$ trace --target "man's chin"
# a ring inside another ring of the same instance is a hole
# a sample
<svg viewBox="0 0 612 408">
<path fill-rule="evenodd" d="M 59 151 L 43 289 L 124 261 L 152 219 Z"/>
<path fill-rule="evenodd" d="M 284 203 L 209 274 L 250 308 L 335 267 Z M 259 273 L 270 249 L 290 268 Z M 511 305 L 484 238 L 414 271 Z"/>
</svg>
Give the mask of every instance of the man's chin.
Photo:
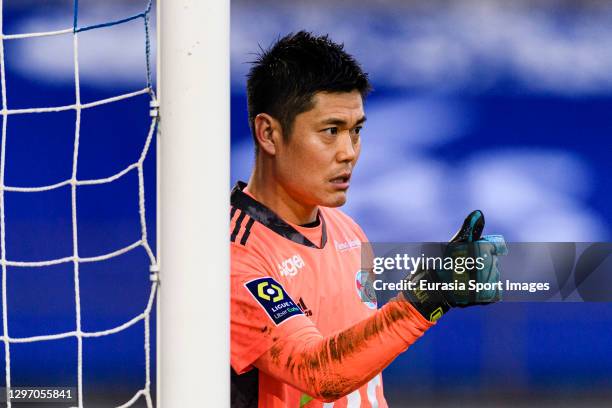
<svg viewBox="0 0 612 408">
<path fill-rule="evenodd" d="M 344 191 L 340 192 L 336 192 L 330 196 L 326 198 L 325 202 L 320 205 L 333 208 L 338 207 L 339 207 L 345 204 L 347 200 L 347 191 Z"/>
</svg>

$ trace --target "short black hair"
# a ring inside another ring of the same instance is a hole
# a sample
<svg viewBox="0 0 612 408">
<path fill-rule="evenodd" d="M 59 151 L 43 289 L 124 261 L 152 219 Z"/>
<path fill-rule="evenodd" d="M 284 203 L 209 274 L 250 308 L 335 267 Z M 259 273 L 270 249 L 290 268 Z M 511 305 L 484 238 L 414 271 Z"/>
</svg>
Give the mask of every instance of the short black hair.
<svg viewBox="0 0 612 408">
<path fill-rule="evenodd" d="M 292 132 L 292 126 L 295 118 L 298 114 L 312 109 L 312 97 L 319 92 L 349 92 L 358 90 L 364 100 L 371 88 L 367 75 L 353 57 L 344 51 L 344 45 L 333 42 L 328 35 L 316 36 L 304 30 L 288 35 L 278 40 L 268 49 L 261 52 L 253 62 L 247 78 L 247 90 L 249 123 L 254 139 L 255 135 L 254 118 L 261 113 L 266 113 L 277 119 L 282 127 L 284 138 L 287 139 Z"/>
</svg>

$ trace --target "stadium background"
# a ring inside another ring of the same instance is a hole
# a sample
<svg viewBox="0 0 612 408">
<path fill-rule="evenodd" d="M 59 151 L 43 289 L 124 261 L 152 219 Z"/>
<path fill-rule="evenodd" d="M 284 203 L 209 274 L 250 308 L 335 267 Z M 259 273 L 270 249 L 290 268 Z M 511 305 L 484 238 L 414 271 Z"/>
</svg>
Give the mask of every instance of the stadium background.
<svg viewBox="0 0 612 408">
<path fill-rule="evenodd" d="M 244 80 L 253 53 L 287 32 L 306 29 L 331 35 L 357 57 L 371 77 L 375 90 L 366 104 L 368 123 L 364 132 L 362 157 L 354 177 L 346 211 L 358 220 L 372 241 L 446 240 L 469 210 L 480 207 L 487 216 L 489 232 L 503 233 L 511 241 L 610 241 L 612 233 L 611 129 L 612 77 L 612 8 L 607 2 L 589 1 L 380 1 L 316 1 L 232 1 L 231 52 L 232 82 L 232 180 L 247 179 L 253 153 L 246 118 Z M 450 315 L 385 370 L 385 386 L 391 406 L 422 405 L 531 405 L 536 401 L 557 406 L 610 404 L 612 380 L 612 306 L 608 303 L 539 304 L 501 304 Z M 42 39 L 5 41 L 7 96 L 11 108 L 61 105 L 74 103 L 71 35 Z M 74 112 L 10 117 L 7 142 L 6 185 L 42 185 L 69 178 L 72 159 Z M 138 21 L 113 28 L 90 31 L 79 36 L 83 101 L 89 101 L 139 89 L 145 86 L 144 29 Z M 141 150 L 149 120 L 146 96 L 90 110 L 83 115 L 79 178 L 106 177 L 133 162 Z M 69 188 L 47 193 L 6 193 L 7 258 L 37 261 L 71 254 Z M 71 265 L 9 271 L 8 288 L 9 331 L 14 336 L 73 330 L 74 302 Z M 144 251 L 138 250 L 113 260 L 85 266 L 82 273 L 83 322 L 87 331 L 116 326 L 142 311 L 148 292 L 148 269 Z M 81 256 L 95 255 L 123 247 L 139 238 L 136 179 L 134 173 L 113 184 L 79 189 L 79 233 Z M 85 395 L 105 394 L 110 402 L 121 402 L 143 385 L 142 323 L 118 335 L 85 341 Z M 70 339 L 11 347 L 14 384 L 66 385 L 76 383 L 76 342 Z M 4 34 L 61 29 L 72 26 L 72 1 L 13 0 L 4 3 Z M 146 1 L 87 1 L 81 2 L 80 21 L 84 26 L 141 12 Z M 153 226 L 154 156 L 145 162 L 149 226 Z"/>
<path fill-rule="evenodd" d="M 280 35 L 303 29 L 330 35 L 358 59 L 369 73 L 375 89 L 366 103 L 367 122 L 362 135 L 362 155 L 355 172 L 345 210 L 359 222 L 372 242 L 448 240 L 470 209 L 483 209 L 489 233 L 502 233 L 510 241 L 610 241 L 612 230 L 611 133 L 612 71 L 612 3 L 590 1 L 481 1 L 236 1 L 232 3 L 232 181 L 248 178 L 253 155 L 245 108 L 245 74 L 259 46 L 266 48 Z M 450 314 L 384 372 L 385 388 L 392 406 L 432 405 L 479 406 L 532 404 L 548 402 L 553 406 L 610 404 L 612 380 L 611 332 L 612 306 L 608 304 L 503 304 Z"/>
</svg>

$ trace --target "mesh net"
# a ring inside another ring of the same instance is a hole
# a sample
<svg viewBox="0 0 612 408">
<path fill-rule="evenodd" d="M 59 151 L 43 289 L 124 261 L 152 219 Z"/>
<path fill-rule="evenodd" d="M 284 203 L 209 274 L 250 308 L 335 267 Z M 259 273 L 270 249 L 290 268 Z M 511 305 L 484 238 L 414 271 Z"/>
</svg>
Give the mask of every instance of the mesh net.
<svg viewBox="0 0 612 408">
<path fill-rule="evenodd" d="M 143 398 L 149 408 L 153 406 L 151 391 L 151 348 L 150 333 L 152 312 L 157 288 L 157 260 L 150 243 L 145 212 L 145 202 L 144 163 L 150 151 L 157 125 L 157 102 L 152 84 L 150 40 L 150 18 L 153 2 L 149 0 L 142 12 L 118 20 L 87 26 L 79 26 L 79 1 L 75 0 L 73 10 L 73 26 L 62 30 L 2 35 L 0 46 L 2 141 L 0 156 L 0 236 L 2 276 L 2 337 L 4 347 L 6 388 L 11 388 L 11 347 L 18 343 L 40 342 L 68 338 L 77 339 L 77 366 L 76 382 L 78 407 L 84 406 L 83 368 L 83 339 L 107 336 L 121 332 L 140 322 L 144 324 L 143 340 L 145 359 L 145 372 L 142 387 L 121 407 L 129 407 Z M 61 36 L 72 36 L 74 75 L 74 103 L 68 105 L 11 109 L 10 100 L 7 100 L 7 86 L 5 52 L 6 41 L 26 40 L 36 37 Z M 33 186 L 6 185 L 5 181 L 7 140 L 10 136 L 7 125 L 15 115 L 33 115 L 74 110 L 76 119 L 74 134 L 60 136 L 73 138 L 71 177 L 49 185 Z M 149 130 L 138 159 L 120 171 L 103 178 L 79 179 L 79 144 L 81 136 L 81 116 L 83 111 L 129 99 L 148 94 L 151 106 Z M 79 35 L 84 32 L 128 23 L 141 20 L 144 27 L 144 44 L 146 55 L 146 88 L 95 101 L 83 101 L 81 97 L 79 67 Z M 105 261 L 138 248 L 144 248 L 150 265 L 151 279 L 147 303 L 143 311 L 122 324 L 99 331 L 83 331 L 81 307 L 81 268 L 83 264 Z M 27 337 L 12 337 L 8 324 L 11 311 L 9 307 L 7 285 L 10 275 L 7 271 L 9 267 L 20 268 L 43 268 L 59 264 L 69 264 L 73 270 L 75 317 L 73 330 Z M 13 259 L 7 251 L 7 241 L 20 239 L 7 233 L 6 222 L 5 192 L 35 194 L 65 188 L 70 189 L 70 204 L 72 239 L 72 254 L 65 257 L 32 261 Z M 79 255 L 78 212 L 77 191 L 83 186 L 92 186 L 113 183 L 134 172 L 138 175 L 138 215 L 140 226 L 140 239 L 126 246 L 107 253 L 86 257 Z M 7 399 L 7 406 L 11 407 L 13 403 Z M 0 0 L 0 10 L 4 9 Z M 4 31 L 0 25 L 0 33 Z"/>
</svg>

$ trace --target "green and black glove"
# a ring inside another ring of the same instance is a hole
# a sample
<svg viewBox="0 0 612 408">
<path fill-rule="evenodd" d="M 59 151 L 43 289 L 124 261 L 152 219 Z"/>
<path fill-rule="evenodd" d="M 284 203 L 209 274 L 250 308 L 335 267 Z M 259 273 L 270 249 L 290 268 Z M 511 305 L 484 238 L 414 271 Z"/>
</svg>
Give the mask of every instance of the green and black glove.
<svg viewBox="0 0 612 408">
<path fill-rule="evenodd" d="M 500 235 L 494 235 L 482 236 L 485 223 L 484 216 L 481 211 L 475 210 L 466 218 L 461 228 L 443 249 L 443 259 L 435 269 L 419 269 L 405 278 L 412 283 L 413 289 L 403 290 L 404 297 L 413 304 L 418 311 L 428 320 L 435 321 L 454 307 L 464 307 L 488 304 L 498 301 L 501 297 L 500 271 L 498 267 L 497 256 L 508 254 L 504 238 Z"/>
</svg>

